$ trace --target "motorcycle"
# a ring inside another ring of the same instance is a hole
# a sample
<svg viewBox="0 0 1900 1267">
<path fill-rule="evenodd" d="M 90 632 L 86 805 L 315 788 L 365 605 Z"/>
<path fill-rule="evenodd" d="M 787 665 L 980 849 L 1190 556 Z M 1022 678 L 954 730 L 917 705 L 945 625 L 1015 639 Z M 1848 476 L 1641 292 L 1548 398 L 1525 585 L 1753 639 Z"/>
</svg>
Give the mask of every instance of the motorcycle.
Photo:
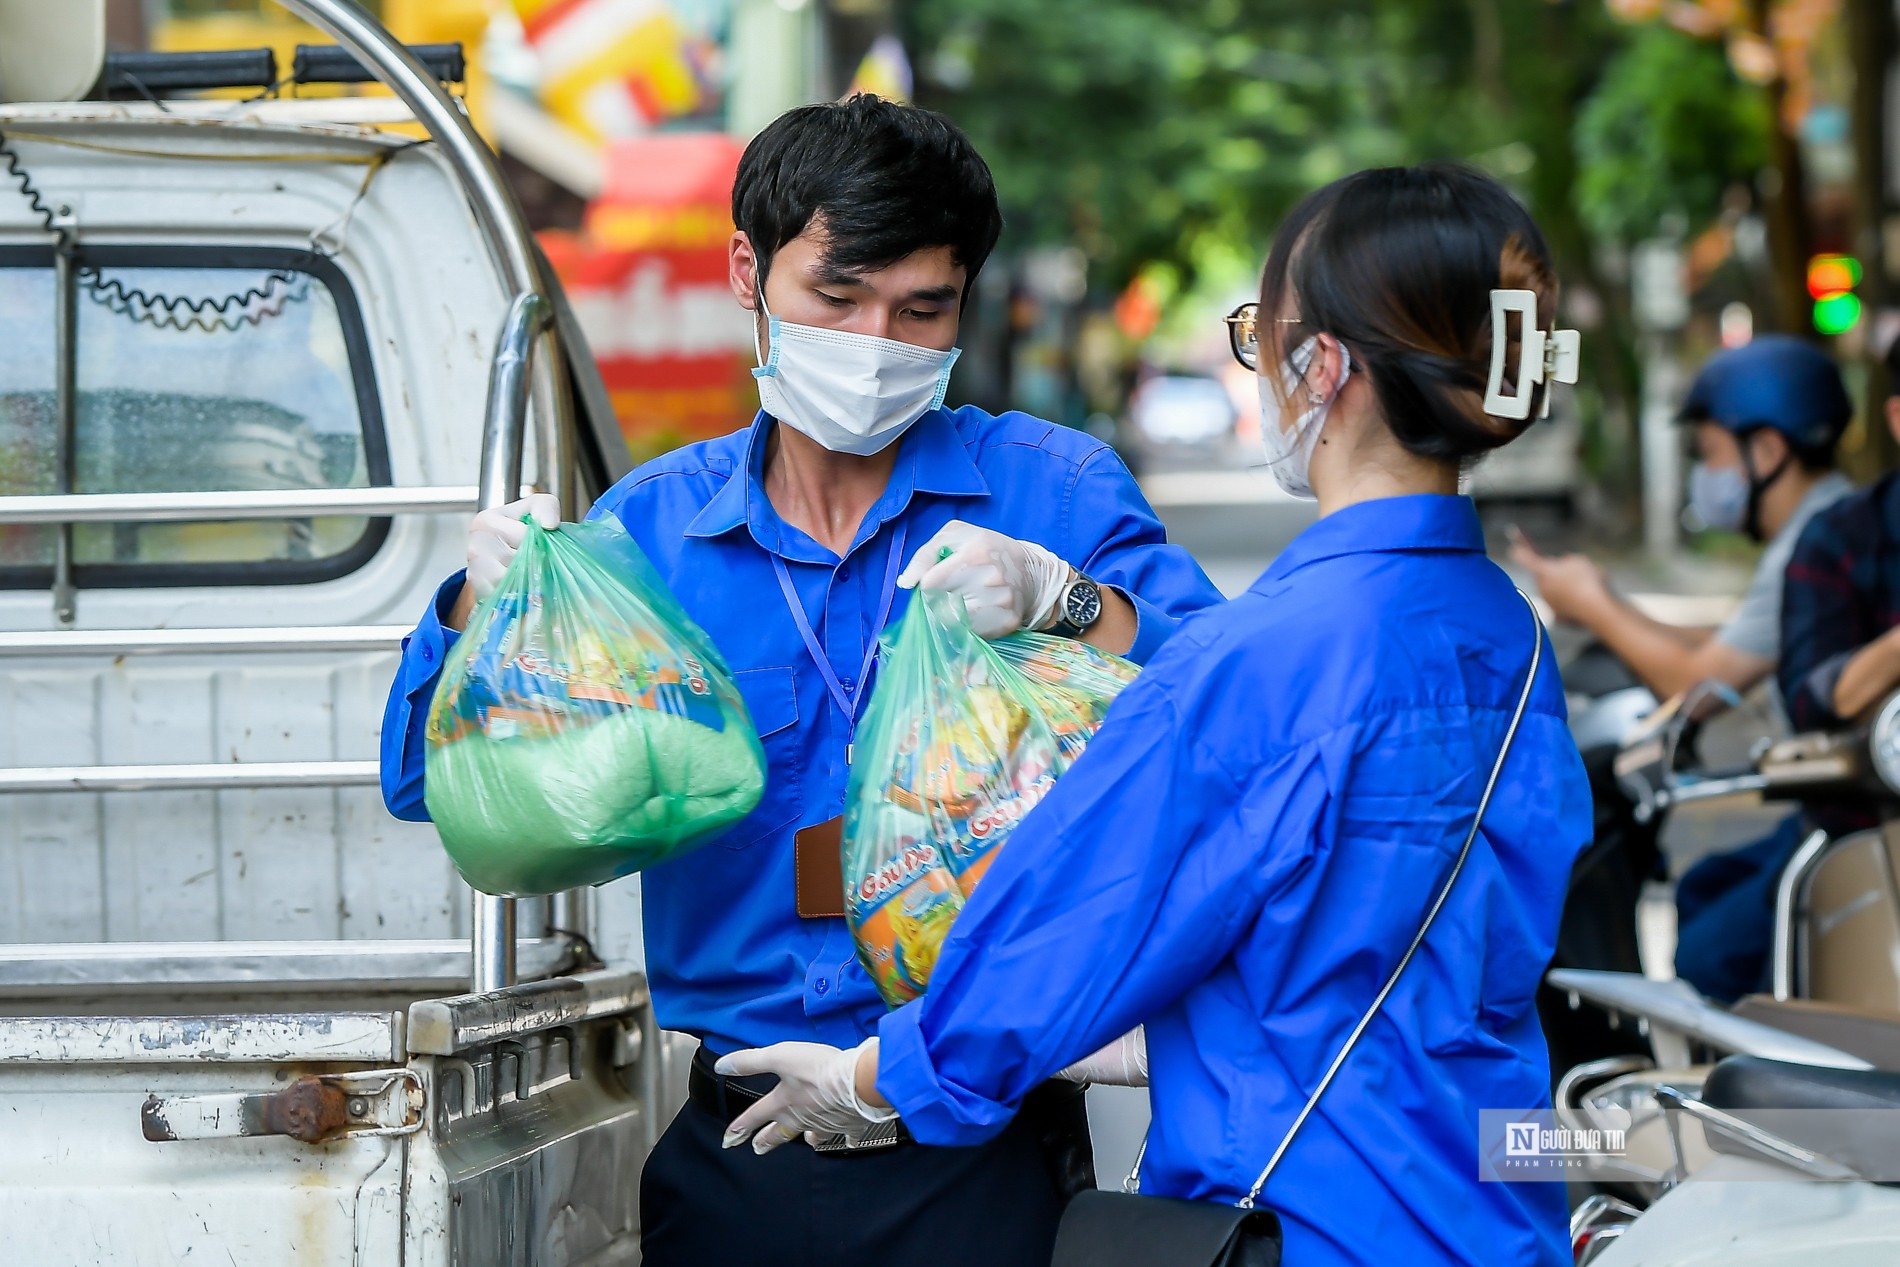
<svg viewBox="0 0 1900 1267">
<path fill-rule="evenodd" d="M 1592 843 L 1574 863 L 1552 963 L 1559 967 L 1641 973 L 1637 934 L 1637 912 L 1644 884 L 1660 871 L 1660 817 L 1638 822 L 1631 800 L 1618 785 L 1613 766 L 1627 735 L 1658 708 L 1658 700 L 1607 647 L 1592 643 L 1570 660 L 1563 672 L 1572 736 L 1582 757 L 1590 783 L 1594 813 Z M 1645 1049 L 1635 1035 L 1614 1029 L 1600 1013 L 1566 1007 L 1564 994 L 1547 985 L 1540 987 L 1537 1003 L 1554 1071 L 1590 1061 L 1640 1053 Z"/>
<path fill-rule="evenodd" d="M 1900 1192 L 1889 1185 L 1900 1178 L 1900 885 L 1900 693 L 1882 702 L 1865 725 L 1759 743 L 1747 765 L 1723 771 L 1693 768 L 1694 733 L 1718 703 L 1710 693 L 1691 693 L 1645 720 L 1621 747 L 1610 766 L 1636 825 L 1646 828 L 1680 805 L 1748 794 L 1865 810 L 1880 826 L 1841 835 L 1812 831 L 1784 866 L 1776 888 L 1769 989 L 1726 1006 L 1703 998 L 1684 982 L 1647 980 L 1638 973 L 1553 968 L 1545 983 L 1574 1012 L 1587 1002 L 1618 1032 L 1642 1039 L 1647 1049 L 1577 1062 L 1560 1078 L 1553 1101 L 1556 1121 L 1589 1139 L 1615 1139 L 1621 1146 L 1587 1155 L 1583 1176 L 1594 1190 L 1572 1214 L 1575 1261 L 1597 1265 L 1727 1263 L 1783 1264 L 1825 1252 L 1832 1266 L 1900 1260 Z"/>
</svg>

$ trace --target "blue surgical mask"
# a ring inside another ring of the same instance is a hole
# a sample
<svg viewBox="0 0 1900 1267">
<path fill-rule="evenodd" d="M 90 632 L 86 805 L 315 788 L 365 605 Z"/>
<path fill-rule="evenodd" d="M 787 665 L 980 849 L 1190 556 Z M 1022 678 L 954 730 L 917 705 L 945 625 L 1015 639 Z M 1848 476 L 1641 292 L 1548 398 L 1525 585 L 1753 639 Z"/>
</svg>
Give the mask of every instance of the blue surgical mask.
<svg viewBox="0 0 1900 1267">
<path fill-rule="evenodd" d="M 1696 516 L 1710 528 L 1732 532 L 1741 531 L 1746 520 L 1751 491 L 1747 474 L 1739 467 L 1713 467 L 1698 461 L 1692 468 L 1689 481 L 1689 505 Z"/>
</svg>

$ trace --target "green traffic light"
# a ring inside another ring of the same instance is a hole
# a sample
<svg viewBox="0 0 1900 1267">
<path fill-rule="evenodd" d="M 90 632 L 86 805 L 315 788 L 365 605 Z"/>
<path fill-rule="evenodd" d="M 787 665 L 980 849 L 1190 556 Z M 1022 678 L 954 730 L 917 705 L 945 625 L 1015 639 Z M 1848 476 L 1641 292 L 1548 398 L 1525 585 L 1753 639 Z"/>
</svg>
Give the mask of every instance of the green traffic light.
<svg viewBox="0 0 1900 1267">
<path fill-rule="evenodd" d="M 1859 323 L 1862 313 L 1862 304 L 1858 297 L 1851 293 L 1842 293 L 1830 296 L 1815 303 L 1813 310 L 1813 320 L 1815 327 L 1820 333 L 1831 336 L 1845 333 Z"/>
</svg>

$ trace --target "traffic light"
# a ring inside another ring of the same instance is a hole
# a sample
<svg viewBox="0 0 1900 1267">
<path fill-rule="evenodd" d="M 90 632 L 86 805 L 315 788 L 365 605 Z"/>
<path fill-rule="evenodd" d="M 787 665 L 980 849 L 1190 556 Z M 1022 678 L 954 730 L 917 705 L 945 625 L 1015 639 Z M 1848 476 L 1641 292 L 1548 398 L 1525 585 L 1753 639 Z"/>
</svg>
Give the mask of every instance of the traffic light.
<svg viewBox="0 0 1900 1267">
<path fill-rule="evenodd" d="M 1852 292 L 1861 281 L 1862 269 L 1858 259 L 1837 253 L 1812 256 L 1807 269 L 1807 288 L 1814 302 L 1812 318 L 1815 328 L 1822 334 L 1832 336 L 1844 333 L 1858 324 L 1862 311 L 1861 300 Z"/>
</svg>

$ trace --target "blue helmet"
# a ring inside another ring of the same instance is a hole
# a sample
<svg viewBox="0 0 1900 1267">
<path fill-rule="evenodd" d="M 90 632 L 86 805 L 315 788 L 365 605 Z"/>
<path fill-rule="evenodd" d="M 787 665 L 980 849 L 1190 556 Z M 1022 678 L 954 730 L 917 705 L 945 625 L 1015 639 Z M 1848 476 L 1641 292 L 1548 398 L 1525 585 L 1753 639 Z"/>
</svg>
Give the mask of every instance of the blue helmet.
<svg viewBox="0 0 1900 1267">
<path fill-rule="evenodd" d="M 1830 457 L 1852 416 L 1852 406 L 1838 368 L 1827 354 L 1807 341 L 1792 336 L 1770 334 L 1715 355 L 1702 366 L 1677 415 L 1682 422 L 1712 422 L 1738 434 L 1768 426 L 1782 433 L 1794 450 L 1806 456 Z"/>
</svg>

